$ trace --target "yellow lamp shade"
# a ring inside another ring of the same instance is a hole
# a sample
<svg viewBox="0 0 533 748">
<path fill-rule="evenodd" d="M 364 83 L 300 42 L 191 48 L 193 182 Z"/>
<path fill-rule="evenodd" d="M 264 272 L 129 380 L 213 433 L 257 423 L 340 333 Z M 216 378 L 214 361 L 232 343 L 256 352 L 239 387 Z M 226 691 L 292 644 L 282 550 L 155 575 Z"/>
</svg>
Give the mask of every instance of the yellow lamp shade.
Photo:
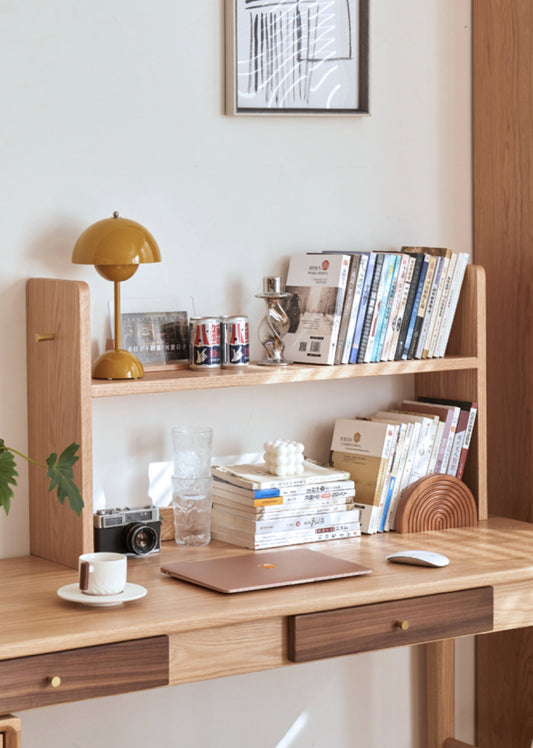
<svg viewBox="0 0 533 748">
<path fill-rule="evenodd" d="M 101 220 L 88 227 L 78 239 L 73 249 L 72 262 L 79 264 L 89 264 L 97 266 L 119 266 L 161 261 L 161 256 L 159 248 L 154 238 L 147 229 L 140 224 L 132 220 L 120 217 L 115 213 L 113 217 Z"/>
<path fill-rule="evenodd" d="M 115 212 L 112 218 L 104 219 L 89 226 L 78 239 L 73 250 L 72 263 L 94 265 L 99 273 L 106 279 L 114 282 L 114 349 L 103 354 L 96 361 L 93 368 L 93 377 L 104 379 L 125 379 L 140 378 L 145 375 L 142 363 L 131 353 L 120 348 L 120 282 L 127 280 L 134 274 L 141 263 L 157 262 L 161 260 L 160 250 L 154 238 L 141 224 L 129 219 L 122 218 Z"/>
</svg>

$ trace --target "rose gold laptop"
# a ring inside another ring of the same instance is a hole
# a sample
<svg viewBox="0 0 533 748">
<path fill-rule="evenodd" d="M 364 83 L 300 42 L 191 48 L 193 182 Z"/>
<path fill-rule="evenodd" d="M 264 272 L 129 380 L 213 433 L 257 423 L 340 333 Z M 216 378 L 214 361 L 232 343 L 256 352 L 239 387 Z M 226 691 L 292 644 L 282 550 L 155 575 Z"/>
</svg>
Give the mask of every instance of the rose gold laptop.
<svg viewBox="0 0 533 748">
<path fill-rule="evenodd" d="M 280 550 L 262 551 L 241 555 L 216 559 L 169 563 L 161 567 L 161 573 L 224 593 L 233 593 L 314 582 L 361 575 L 371 573 L 371 569 L 327 554 L 307 549 Z"/>
</svg>

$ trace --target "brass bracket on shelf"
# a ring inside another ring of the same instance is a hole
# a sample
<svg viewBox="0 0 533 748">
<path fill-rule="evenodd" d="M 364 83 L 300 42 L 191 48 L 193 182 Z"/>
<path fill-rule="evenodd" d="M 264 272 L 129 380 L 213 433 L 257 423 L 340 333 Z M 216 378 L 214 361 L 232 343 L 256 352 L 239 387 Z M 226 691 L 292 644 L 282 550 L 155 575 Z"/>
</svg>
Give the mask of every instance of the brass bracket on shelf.
<svg viewBox="0 0 533 748">
<path fill-rule="evenodd" d="M 55 334 L 52 333 L 48 334 L 35 333 L 35 342 L 39 342 L 53 340 L 55 339 Z"/>
</svg>

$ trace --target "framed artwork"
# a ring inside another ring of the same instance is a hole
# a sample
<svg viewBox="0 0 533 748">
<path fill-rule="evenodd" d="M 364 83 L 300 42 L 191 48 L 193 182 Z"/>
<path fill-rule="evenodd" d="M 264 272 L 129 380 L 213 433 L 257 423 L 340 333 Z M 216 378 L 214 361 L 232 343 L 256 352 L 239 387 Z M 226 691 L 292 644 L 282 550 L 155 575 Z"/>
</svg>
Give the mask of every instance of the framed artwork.
<svg viewBox="0 0 533 748">
<path fill-rule="evenodd" d="M 137 299 L 123 301 L 121 313 L 121 347 L 133 353 L 142 363 L 146 371 L 155 370 L 162 368 L 180 368 L 188 366 L 189 360 L 189 316 L 186 310 L 176 310 L 175 300 L 166 299 Z M 113 308 L 110 301 L 109 306 L 111 330 L 114 326 Z M 106 347 L 113 347 L 113 341 L 109 340 Z"/>
<path fill-rule="evenodd" d="M 369 0 L 226 0 L 226 110 L 228 114 L 337 114 L 360 115 L 369 113 Z"/>
</svg>

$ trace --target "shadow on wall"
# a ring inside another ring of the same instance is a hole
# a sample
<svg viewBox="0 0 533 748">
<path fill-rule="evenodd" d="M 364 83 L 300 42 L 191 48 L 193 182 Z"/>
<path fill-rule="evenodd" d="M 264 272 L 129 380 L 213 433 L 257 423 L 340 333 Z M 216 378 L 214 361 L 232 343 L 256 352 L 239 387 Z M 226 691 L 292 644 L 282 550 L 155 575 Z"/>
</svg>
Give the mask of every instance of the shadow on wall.
<svg viewBox="0 0 533 748">
<path fill-rule="evenodd" d="M 34 238 L 28 246 L 26 253 L 26 259 L 32 270 L 32 275 L 44 274 L 48 277 L 61 277 L 73 278 L 79 271 L 71 263 L 72 250 L 76 241 L 85 227 L 67 218 L 36 234 Z"/>
</svg>

